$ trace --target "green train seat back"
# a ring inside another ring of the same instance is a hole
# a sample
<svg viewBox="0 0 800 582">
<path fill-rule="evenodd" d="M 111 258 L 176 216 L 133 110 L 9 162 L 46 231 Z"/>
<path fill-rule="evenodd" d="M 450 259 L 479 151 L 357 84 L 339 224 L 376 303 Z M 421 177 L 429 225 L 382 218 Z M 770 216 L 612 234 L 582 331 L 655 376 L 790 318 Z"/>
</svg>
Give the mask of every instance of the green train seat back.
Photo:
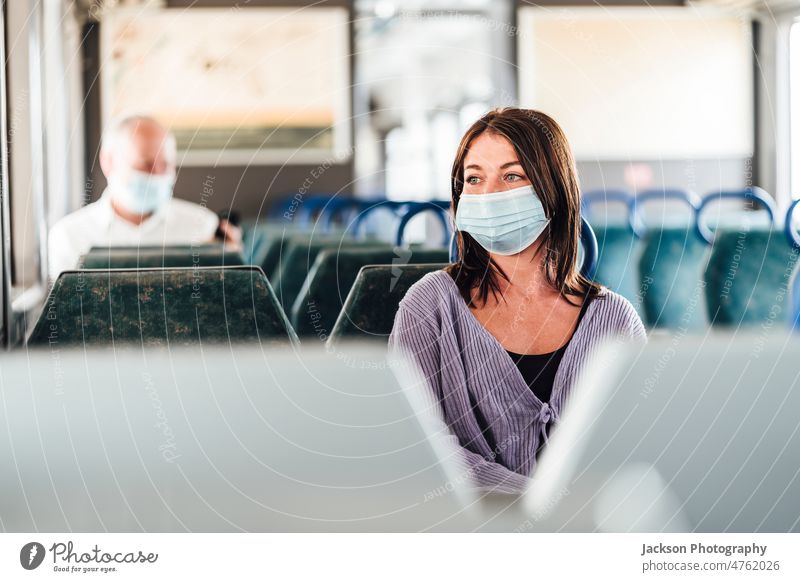
<svg viewBox="0 0 800 582">
<path fill-rule="evenodd" d="M 279 219 L 270 219 L 248 223 L 247 228 L 243 229 L 242 244 L 245 264 L 259 266 L 268 276 L 274 272 L 282 253 L 287 240 L 298 238 L 308 240 L 320 237 L 331 237 L 337 233 L 325 234 L 318 229 L 313 231 L 287 220 Z"/>
<path fill-rule="evenodd" d="M 381 265 L 375 266 L 366 266 L 361 269 L 355 282 L 336 321 L 328 341 L 329 346 L 333 346 L 343 338 L 357 338 L 387 341 L 392 329 L 399 304 L 409 288 L 426 274 L 447 267 L 446 263 L 438 264 L 413 264 L 402 266 Z"/>
<path fill-rule="evenodd" d="M 639 261 L 641 311 L 647 327 L 694 330 L 707 326 L 703 272 L 707 258 L 708 246 L 695 233 L 692 225 L 658 228 L 649 228 L 642 241 L 642 249 Z"/>
<path fill-rule="evenodd" d="M 146 345 L 207 343 L 248 341 L 279 342 L 295 341 L 296 337 L 265 276 L 257 267 L 230 267 L 226 268 L 190 268 L 172 269 L 69 271 L 62 273 L 53 285 L 42 313 L 28 340 L 29 345 L 56 344 L 60 345 L 79 344 L 141 343 Z"/>
<path fill-rule="evenodd" d="M 269 220 L 257 222 L 249 228 L 249 234 L 243 238 L 244 255 L 249 264 L 260 266 L 267 275 L 271 274 L 278 262 L 284 242 L 293 237 L 306 235 L 305 230 L 289 221 L 281 220 Z M 310 232 L 307 236 L 311 236 Z"/>
<path fill-rule="evenodd" d="M 636 306 L 639 286 L 638 260 L 640 251 L 639 245 L 635 234 L 627 224 L 609 224 L 593 226 L 598 244 L 598 253 L 597 268 L 594 279 L 598 282 L 628 299 Z"/>
<path fill-rule="evenodd" d="M 246 264 L 260 266 L 267 275 L 273 274 L 288 241 L 293 239 L 310 240 L 319 238 L 326 239 L 338 237 L 347 238 L 343 233 L 333 232 L 323 233 L 319 228 L 312 230 L 289 221 L 281 219 L 268 219 L 249 224 L 243 234 L 243 252 Z"/>
<path fill-rule="evenodd" d="M 286 311 L 289 312 L 305 281 L 309 271 L 320 252 L 327 249 L 340 250 L 356 248 L 379 250 L 392 250 L 391 244 L 368 241 L 356 241 L 339 237 L 325 237 L 319 236 L 309 240 L 303 237 L 297 237 L 286 241 L 281 249 L 282 253 L 270 279 L 279 301 Z"/>
<path fill-rule="evenodd" d="M 319 337 L 330 334 L 346 299 L 362 267 L 369 265 L 387 265 L 399 267 L 409 264 L 446 263 L 449 254 L 446 249 L 410 248 L 398 248 L 391 249 L 327 249 L 319 253 L 292 307 L 290 319 L 295 330 L 300 336 L 315 335 Z"/>
<path fill-rule="evenodd" d="M 797 259 L 797 250 L 790 245 L 780 230 L 759 228 L 750 230 L 721 230 L 717 232 L 705 272 L 706 296 L 709 319 L 712 325 L 731 326 L 754 326 L 788 324 L 790 316 L 789 294 L 787 290 Z"/>
<path fill-rule="evenodd" d="M 324 232 L 320 229 L 308 230 L 298 226 L 290 226 L 285 228 L 273 229 L 270 234 L 266 236 L 266 240 L 258 256 L 253 256 L 253 265 L 260 265 L 271 281 L 277 276 L 283 259 L 291 249 L 294 244 L 305 242 L 324 242 L 331 245 L 342 243 L 350 243 L 357 244 L 361 242 L 351 237 L 353 233 L 335 230 Z M 367 239 L 362 242 L 375 242 L 375 239 Z"/>
<path fill-rule="evenodd" d="M 243 252 L 246 264 L 256 265 L 261 266 L 265 258 L 270 238 L 273 231 L 272 225 L 264 221 L 247 221 L 242 224 L 242 240 Z"/>
<path fill-rule="evenodd" d="M 204 244 L 200 245 L 121 247 L 94 247 L 80 258 L 80 269 L 151 268 L 233 266 L 245 265 L 242 253 L 220 244 Z"/>
</svg>

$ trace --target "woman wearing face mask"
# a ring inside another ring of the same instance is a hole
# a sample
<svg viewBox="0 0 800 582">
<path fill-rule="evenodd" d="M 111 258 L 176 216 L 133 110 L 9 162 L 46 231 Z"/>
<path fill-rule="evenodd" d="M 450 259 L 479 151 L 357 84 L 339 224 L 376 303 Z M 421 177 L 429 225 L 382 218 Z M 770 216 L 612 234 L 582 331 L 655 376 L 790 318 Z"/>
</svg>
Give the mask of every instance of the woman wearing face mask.
<svg viewBox="0 0 800 582">
<path fill-rule="evenodd" d="M 564 133 L 555 121 L 539 111 L 508 108 L 492 111 L 473 124 L 462 139 L 452 169 L 452 207 L 455 211 L 459 260 L 444 270 L 428 274 L 410 289 L 401 303 L 390 339 L 390 347 L 409 357 L 424 376 L 433 401 L 448 427 L 466 472 L 482 488 L 514 493 L 523 491 L 553 425 L 558 421 L 574 381 L 588 355 L 598 345 L 615 336 L 645 340 L 645 329 L 629 301 L 587 279 L 579 273 L 580 194 L 574 160 Z"/>
</svg>

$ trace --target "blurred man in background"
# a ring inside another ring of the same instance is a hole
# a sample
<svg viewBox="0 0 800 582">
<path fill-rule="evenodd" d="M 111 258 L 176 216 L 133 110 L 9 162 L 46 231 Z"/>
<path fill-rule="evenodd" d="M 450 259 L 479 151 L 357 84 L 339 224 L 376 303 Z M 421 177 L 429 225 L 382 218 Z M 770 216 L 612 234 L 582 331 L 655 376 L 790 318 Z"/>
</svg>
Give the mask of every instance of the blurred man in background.
<svg viewBox="0 0 800 582">
<path fill-rule="evenodd" d="M 217 236 L 221 232 L 225 242 L 236 247 L 241 245 L 241 234 L 238 228 L 203 206 L 175 198 L 172 194 L 176 176 L 177 149 L 174 136 L 153 118 L 138 115 L 124 118 L 112 124 L 103 136 L 99 161 L 108 184 L 100 199 L 63 218 L 54 225 L 49 234 L 49 270 L 51 279 L 55 279 L 61 271 L 78 267 L 80 257 L 94 246 L 161 246 L 199 244 L 221 241 Z"/>
</svg>

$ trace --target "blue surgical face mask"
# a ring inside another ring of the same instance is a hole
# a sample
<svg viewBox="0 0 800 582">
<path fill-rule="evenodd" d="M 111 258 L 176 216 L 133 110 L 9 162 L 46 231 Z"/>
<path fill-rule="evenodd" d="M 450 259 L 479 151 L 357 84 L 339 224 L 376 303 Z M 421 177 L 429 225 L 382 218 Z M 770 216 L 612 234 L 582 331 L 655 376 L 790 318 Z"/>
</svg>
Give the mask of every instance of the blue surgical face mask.
<svg viewBox="0 0 800 582">
<path fill-rule="evenodd" d="M 171 199 L 175 179 L 173 174 L 151 174 L 131 169 L 124 178 L 113 178 L 109 180 L 115 200 L 128 211 L 139 214 L 153 213 L 165 205 Z"/>
<path fill-rule="evenodd" d="M 460 197 L 456 214 L 456 225 L 459 230 L 469 233 L 487 252 L 502 255 L 514 255 L 529 247 L 544 231 L 549 222 L 545 215 L 541 202 L 534 192 L 531 185 L 506 191 L 482 194 L 464 194 Z"/>
</svg>

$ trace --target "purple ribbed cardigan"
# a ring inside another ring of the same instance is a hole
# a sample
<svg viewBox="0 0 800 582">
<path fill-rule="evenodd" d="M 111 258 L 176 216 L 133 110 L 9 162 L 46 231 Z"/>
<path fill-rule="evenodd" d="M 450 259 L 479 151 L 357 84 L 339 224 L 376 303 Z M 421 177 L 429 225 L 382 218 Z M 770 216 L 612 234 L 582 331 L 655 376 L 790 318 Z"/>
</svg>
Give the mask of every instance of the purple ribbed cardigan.
<svg viewBox="0 0 800 582">
<path fill-rule="evenodd" d="M 597 345 L 615 337 L 646 341 L 645 329 L 633 306 L 623 297 L 605 288 L 591 302 L 570 341 L 556 374 L 550 402 L 543 403 L 533 394 L 504 348 L 480 323 L 468 308 L 451 276 L 442 270 L 427 274 L 410 288 L 400 304 L 389 341 L 390 351 L 395 355 L 404 356 L 416 365 L 416 372 L 424 376 L 430 393 L 424 395 L 447 428 L 445 436 L 456 448 L 464 474 L 480 489 L 511 493 L 523 492 L 536 463 L 535 453 L 541 441 L 546 441 L 545 425 L 557 422 L 571 390 L 572 385 L 583 364 Z M 481 431 L 475 407 L 489 426 L 492 445 Z"/>
</svg>

